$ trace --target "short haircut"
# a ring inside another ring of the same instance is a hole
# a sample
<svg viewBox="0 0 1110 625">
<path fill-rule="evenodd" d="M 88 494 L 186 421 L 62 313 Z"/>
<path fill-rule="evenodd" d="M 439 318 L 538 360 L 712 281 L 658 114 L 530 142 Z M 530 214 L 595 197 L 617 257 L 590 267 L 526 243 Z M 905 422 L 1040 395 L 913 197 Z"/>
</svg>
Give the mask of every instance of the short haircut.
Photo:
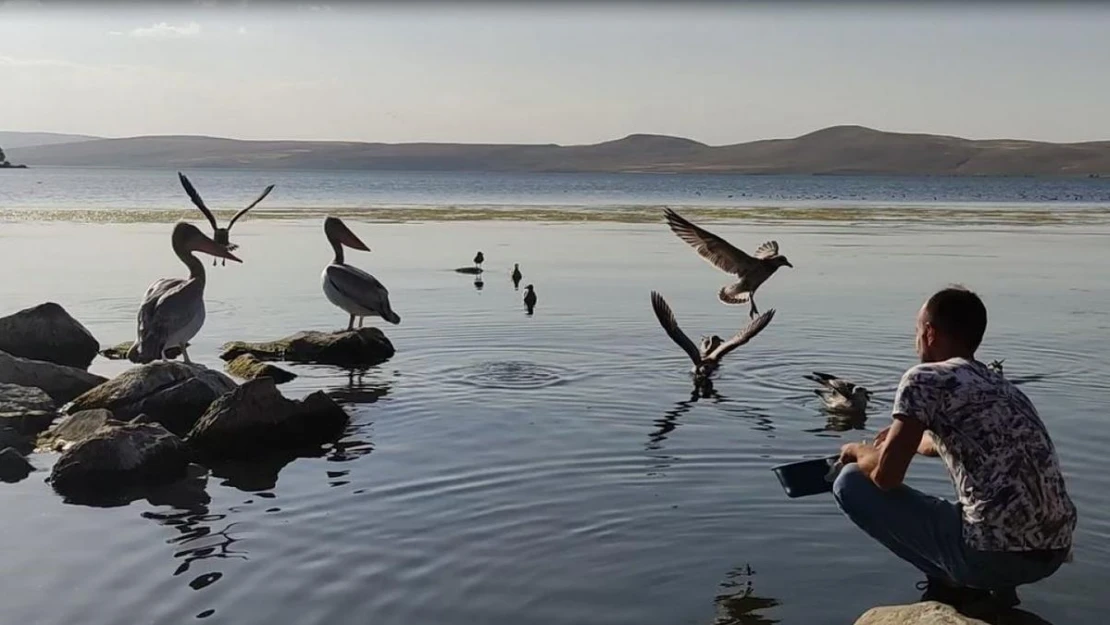
<svg viewBox="0 0 1110 625">
<path fill-rule="evenodd" d="M 932 295 L 925 304 L 926 320 L 940 332 L 959 342 L 973 353 L 979 346 L 985 333 L 987 322 L 987 313 L 986 308 L 979 296 L 964 286 L 956 284 L 948 286 Z"/>
</svg>

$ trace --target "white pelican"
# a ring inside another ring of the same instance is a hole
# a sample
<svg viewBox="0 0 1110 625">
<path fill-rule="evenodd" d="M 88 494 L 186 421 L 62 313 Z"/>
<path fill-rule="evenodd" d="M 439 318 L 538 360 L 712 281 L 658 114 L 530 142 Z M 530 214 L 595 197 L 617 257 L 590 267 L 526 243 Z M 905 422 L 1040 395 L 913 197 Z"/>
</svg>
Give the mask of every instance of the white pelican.
<svg viewBox="0 0 1110 625">
<path fill-rule="evenodd" d="M 401 319 L 391 308 L 387 288 L 371 275 L 344 262 L 343 245 L 357 250 L 371 251 L 340 219 L 328 216 L 324 222 L 324 232 L 334 251 L 334 259 L 324 270 L 322 274 L 323 291 L 330 302 L 350 315 L 348 330 L 354 329 L 354 321 L 357 316 L 361 328 L 364 316 L 378 316 L 393 324 L 399 324 Z"/>
<path fill-rule="evenodd" d="M 261 194 L 250 204 L 236 213 L 232 218 L 226 228 L 218 227 L 216 219 L 186 176 L 179 171 L 179 180 L 193 203 L 205 216 L 211 224 L 214 233 L 213 237 L 215 242 L 224 246 L 233 251 L 239 247 L 229 241 L 229 231 L 236 221 L 264 199 L 273 189 L 274 185 L 267 186 Z M 214 267 L 217 259 L 213 258 Z M 226 259 L 222 262 L 226 266 Z"/>
<path fill-rule="evenodd" d="M 198 332 L 203 325 L 206 315 L 203 297 L 206 279 L 203 263 L 192 252 L 202 252 L 213 256 L 240 262 L 226 247 L 217 243 L 191 224 L 179 221 L 174 227 L 171 238 L 173 251 L 189 269 L 189 278 L 162 278 L 151 284 L 145 292 L 137 317 L 137 339 L 127 353 L 127 358 L 134 363 L 148 363 L 165 357 L 165 351 L 171 347 L 180 347 L 185 363 L 190 362 L 185 346 Z"/>
</svg>

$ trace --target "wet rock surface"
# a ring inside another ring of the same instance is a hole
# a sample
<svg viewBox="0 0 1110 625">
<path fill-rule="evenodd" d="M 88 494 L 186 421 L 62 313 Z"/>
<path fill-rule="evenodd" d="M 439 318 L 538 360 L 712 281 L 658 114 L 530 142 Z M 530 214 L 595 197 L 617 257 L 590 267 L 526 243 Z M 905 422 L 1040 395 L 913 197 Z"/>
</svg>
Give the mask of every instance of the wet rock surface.
<svg viewBox="0 0 1110 625">
<path fill-rule="evenodd" d="M 90 437 L 103 427 L 112 424 L 123 424 L 114 420 L 113 412 L 103 409 L 93 409 L 80 411 L 62 418 L 51 428 L 39 436 L 35 447 L 41 451 L 63 451 L 69 447 Z"/>
<path fill-rule="evenodd" d="M 99 351 L 99 344 L 89 331 L 57 303 L 47 302 L 0 318 L 0 350 L 17 357 L 53 363 L 85 370 Z"/>
<path fill-rule="evenodd" d="M 40 388 L 58 404 L 63 404 L 107 381 L 104 377 L 89 373 L 81 369 L 53 363 L 22 358 L 0 351 L 0 383 Z"/>
<path fill-rule="evenodd" d="M 134 367 L 75 399 L 65 410 L 67 414 L 74 414 L 83 410 L 102 408 L 111 411 L 119 421 L 129 421 L 143 414 L 179 436 L 187 432 L 216 398 L 236 388 L 236 383 L 223 373 L 195 364 L 188 364 L 172 361 L 157 361 L 152 363 Z"/>
<path fill-rule="evenodd" d="M 184 476 L 189 460 L 189 452 L 182 440 L 158 424 L 110 424 L 100 428 L 92 435 L 68 448 L 57 461 L 52 470 L 50 480 L 55 490 L 62 495 L 86 496 L 90 494 L 129 488 L 139 484 L 149 485 L 173 482 Z"/>
<path fill-rule="evenodd" d="M 128 352 L 135 341 L 125 341 L 100 351 L 100 355 L 109 360 L 126 360 Z M 181 349 L 175 346 L 168 348 L 165 352 L 165 356 L 172 360 L 181 357 Z M 191 345 L 187 343 L 186 348 Z"/>
<path fill-rule="evenodd" d="M 312 393 L 300 401 L 286 399 L 277 389 L 272 378 L 260 378 L 246 383 L 215 401 L 187 436 L 187 443 L 207 456 L 218 458 L 238 458 L 251 457 L 278 450 L 294 450 L 311 448 L 333 441 L 341 436 L 349 418 L 345 411 L 322 391 Z"/>
<path fill-rule="evenodd" d="M 327 364 L 345 367 L 364 367 L 376 365 L 392 357 L 395 352 L 393 345 L 380 329 L 373 327 L 365 327 L 352 330 L 333 332 L 305 331 L 275 341 L 254 343 L 238 341 L 225 344 L 222 348 L 221 359 L 229 361 L 248 353 L 263 361 L 282 361 Z"/>
<path fill-rule="evenodd" d="M 296 379 L 296 375 L 277 366 L 260 360 L 252 354 L 245 353 L 229 361 L 226 366 L 227 372 L 233 376 L 246 380 L 251 380 L 266 377 L 273 379 L 278 385 Z"/>
<path fill-rule="evenodd" d="M 25 479 L 35 470 L 33 465 L 17 450 L 11 447 L 0 449 L 0 481 L 8 483 L 14 483 Z"/>
</svg>

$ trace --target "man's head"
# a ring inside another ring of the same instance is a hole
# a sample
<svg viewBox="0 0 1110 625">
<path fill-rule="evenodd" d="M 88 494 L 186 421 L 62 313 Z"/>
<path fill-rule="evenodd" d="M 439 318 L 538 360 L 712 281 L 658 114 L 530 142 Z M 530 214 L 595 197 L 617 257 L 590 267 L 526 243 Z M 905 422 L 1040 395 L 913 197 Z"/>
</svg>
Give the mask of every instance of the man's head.
<svg viewBox="0 0 1110 625">
<path fill-rule="evenodd" d="M 937 362 L 956 357 L 972 358 L 984 335 L 987 323 L 986 307 L 975 293 L 960 285 L 954 285 L 938 291 L 927 300 L 920 310 L 917 319 L 916 350 L 922 362 Z"/>
</svg>

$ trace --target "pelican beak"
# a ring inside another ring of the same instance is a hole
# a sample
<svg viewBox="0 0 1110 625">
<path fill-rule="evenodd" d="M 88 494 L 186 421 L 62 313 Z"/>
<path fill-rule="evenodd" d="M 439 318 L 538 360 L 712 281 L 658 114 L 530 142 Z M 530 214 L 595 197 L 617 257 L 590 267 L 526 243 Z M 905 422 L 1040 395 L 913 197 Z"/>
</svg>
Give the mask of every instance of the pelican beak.
<svg viewBox="0 0 1110 625">
<path fill-rule="evenodd" d="M 344 224 L 343 232 L 337 237 L 342 244 L 352 249 L 364 251 L 371 251 L 369 247 L 364 243 L 348 228 L 347 229 Z"/>
<path fill-rule="evenodd" d="M 228 247 L 217 243 L 207 237 L 203 237 L 195 246 L 196 251 L 202 252 L 213 256 L 242 263 L 242 261 L 231 252 Z"/>
</svg>

